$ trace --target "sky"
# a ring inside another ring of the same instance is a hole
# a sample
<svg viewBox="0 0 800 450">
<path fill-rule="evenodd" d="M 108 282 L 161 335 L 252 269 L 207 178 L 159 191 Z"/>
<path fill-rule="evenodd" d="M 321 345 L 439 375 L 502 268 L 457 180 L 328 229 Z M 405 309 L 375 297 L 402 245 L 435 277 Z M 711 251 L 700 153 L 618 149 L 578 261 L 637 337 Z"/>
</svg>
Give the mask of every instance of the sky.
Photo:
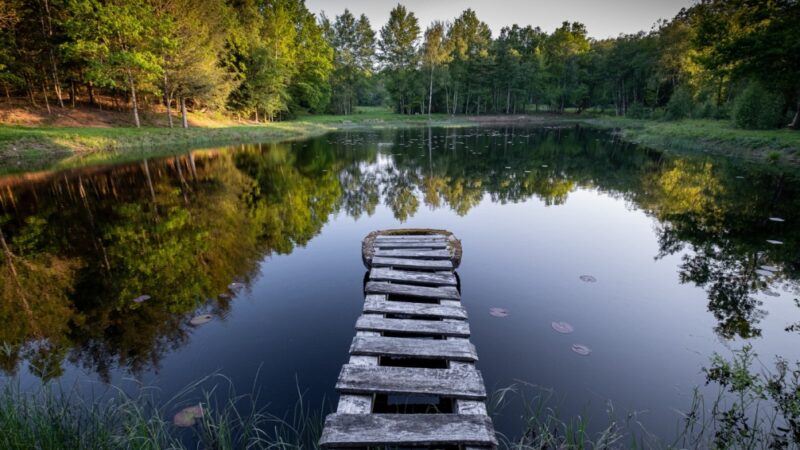
<svg viewBox="0 0 800 450">
<path fill-rule="evenodd" d="M 539 26 L 545 31 L 552 32 L 565 20 L 582 22 L 586 25 L 590 37 L 599 39 L 651 29 L 653 24 L 660 18 L 671 19 L 682 8 L 694 4 L 692 0 L 489 0 L 402 0 L 403 4 L 418 17 L 423 30 L 434 20 L 450 21 L 467 8 L 475 10 L 479 18 L 488 24 L 496 37 L 502 27 L 513 24 Z M 346 8 L 356 15 L 367 14 L 374 29 L 379 29 L 388 19 L 389 11 L 397 4 L 397 0 L 306 0 L 307 7 L 314 13 L 324 12 L 332 19 Z"/>
</svg>

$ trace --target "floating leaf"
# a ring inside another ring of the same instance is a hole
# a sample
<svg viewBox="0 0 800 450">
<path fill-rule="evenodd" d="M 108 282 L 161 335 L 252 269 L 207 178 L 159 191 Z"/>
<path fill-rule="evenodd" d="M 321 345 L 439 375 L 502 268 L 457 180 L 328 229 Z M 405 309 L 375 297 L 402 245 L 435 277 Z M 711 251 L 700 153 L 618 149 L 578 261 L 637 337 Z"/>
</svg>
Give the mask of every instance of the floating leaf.
<svg viewBox="0 0 800 450">
<path fill-rule="evenodd" d="M 778 240 L 767 240 L 766 242 L 773 245 L 783 245 L 783 242 Z"/>
<path fill-rule="evenodd" d="M 230 294 L 226 293 L 222 293 L 217 296 L 221 299 L 226 300 L 228 300 L 232 298 L 232 297 Z"/>
<path fill-rule="evenodd" d="M 142 295 L 133 299 L 133 302 L 137 303 L 141 303 L 150 299 L 151 297 L 148 295 Z"/>
<path fill-rule="evenodd" d="M 505 309 L 501 308 L 495 308 L 497 307 L 493 308 L 490 308 L 489 312 L 491 316 L 498 317 L 507 317 L 509 312 Z"/>
<path fill-rule="evenodd" d="M 761 267 L 760 265 L 760 269 L 771 272 L 776 272 L 779 270 L 776 266 L 762 265 Z"/>
<path fill-rule="evenodd" d="M 244 283 L 234 282 L 228 285 L 228 287 L 229 289 L 234 291 L 237 290 L 241 289 L 244 287 Z"/>
<path fill-rule="evenodd" d="M 571 324 L 561 321 L 563 322 L 552 322 L 551 325 L 554 330 L 560 333 L 564 334 L 568 334 L 573 332 L 574 330 L 573 326 Z"/>
<path fill-rule="evenodd" d="M 579 278 L 581 281 L 589 283 L 594 283 L 598 280 L 593 276 L 589 275 L 581 275 Z"/>
<path fill-rule="evenodd" d="M 775 291 L 768 289 L 767 289 L 763 291 L 764 294 L 771 297 L 780 297 L 781 294 Z"/>
<path fill-rule="evenodd" d="M 786 221 L 782 218 L 778 217 L 770 217 L 769 220 L 775 222 L 784 222 Z"/>
<path fill-rule="evenodd" d="M 548 165 L 546 164 L 542 164 L 541 167 L 546 168 L 548 168 Z"/>
<path fill-rule="evenodd" d="M 773 272 L 761 269 L 756 269 L 755 272 L 757 274 L 766 277 L 768 277 L 773 275 Z"/>
<path fill-rule="evenodd" d="M 196 316 L 190 320 L 190 324 L 194 326 L 199 326 L 207 323 L 213 320 L 214 316 L 210 314 L 202 314 L 204 315 L 200 315 Z"/>
<path fill-rule="evenodd" d="M 590 348 L 582 344 L 573 344 L 572 347 L 572 351 L 580 355 L 584 356 L 588 356 L 592 351 Z"/>
<path fill-rule="evenodd" d="M 196 419 L 203 417 L 204 413 L 201 405 L 197 405 L 193 406 L 187 407 L 175 414 L 173 421 L 174 424 L 179 427 L 193 427 L 196 423 Z"/>
</svg>

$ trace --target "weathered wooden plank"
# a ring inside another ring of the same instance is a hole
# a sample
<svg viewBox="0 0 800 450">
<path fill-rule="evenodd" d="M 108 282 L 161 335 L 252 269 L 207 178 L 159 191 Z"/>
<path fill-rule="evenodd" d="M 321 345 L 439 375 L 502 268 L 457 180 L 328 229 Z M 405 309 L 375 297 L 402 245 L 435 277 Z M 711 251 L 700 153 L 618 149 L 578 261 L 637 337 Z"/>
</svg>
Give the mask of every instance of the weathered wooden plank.
<svg viewBox="0 0 800 450">
<path fill-rule="evenodd" d="M 405 258 L 418 259 L 450 259 L 451 255 L 449 251 L 445 249 L 434 250 L 412 249 L 378 249 L 374 251 L 374 256 L 383 257 Z"/>
<path fill-rule="evenodd" d="M 477 361 L 478 357 L 474 346 L 467 340 L 439 340 L 412 338 L 382 337 L 369 337 L 355 336 L 352 342 L 349 354 L 358 355 L 385 356 L 410 357 L 428 359 L 446 359 L 464 361 Z"/>
<path fill-rule="evenodd" d="M 445 242 L 439 242 L 433 241 L 429 242 L 421 241 L 388 241 L 386 242 L 375 242 L 373 246 L 377 249 L 447 249 L 449 245 Z"/>
<path fill-rule="evenodd" d="M 482 400 L 486 398 L 486 392 L 481 374 L 472 366 L 466 370 L 373 366 L 369 367 L 350 365 L 345 364 L 342 368 L 336 387 L 339 392 L 347 394 L 386 394 L 431 395 L 470 400 Z"/>
<path fill-rule="evenodd" d="M 484 401 L 467 400 L 461 399 L 456 399 L 456 413 L 466 415 L 474 415 L 483 416 L 487 415 L 487 409 Z"/>
<path fill-rule="evenodd" d="M 379 235 L 375 237 L 376 241 L 403 240 L 446 240 L 449 238 L 447 236 L 439 234 L 432 234 L 428 235 L 418 234 L 416 235 Z"/>
<path fill-rule="evenodd" d="M 402 271 L 383 267 L 375 267 L 370 270 L 370 280 L 375 281 L 385 281 L 400 282 L 410 284 L 456 286 L 457 282 L 456 276 L 451 272 L 438 273 L 432 272 Z"/>
<path fill-rule="evenodd" d="M 411 316 L 425 316 L 458 319 L 467 319 L 467 312 L 462 306 L 445 306 L 434 304 L 389 301 L 378 299 L 374 296 L 368 296 L 365 302 L 363 312 L 368 313 L 395 314 L 399 314 Z"/>
<path fill-rule="evenodd" d="M 337 413 L 354 414 L 370 414 L 372 411 L 374 396 L 370 395 L 341 395 L 337 407 Z"/>
<path fill-rule="evenodd" d="M 422 333 L 435 335 L 468 337 L 470 334 L 469 324 L 465 321 L 457 320 L 422 320 L 396 319 L 386 318 L 381 315 L 373 314 L 366 314 L 359 317 L 356 323 L 356 330 L 382 331 L 414 333 Z"/>
<path fill-rule="evenodd" d="M 391 258 L 374 256 L 371 262 L 372 267 L 390 267 L 411 269 L 434 270 L 452 270 L 453 266 L 451 260 L 427 260 L 413 259 Z"/>
<path fill-rule="evenodd" d="M 370 269 L 370 281 L 387 281 L 408 284 L 443 286 L 458 286 L 458 279 L 454 272 L 448 270 L 438 271 L 397 270 L 390 267 L 374 267 Z"/>
<path fill-rule="evenodd" d="M 471 415 L 443 414 L 331 414 L 326 419 L 320 445 L 324 447 L 340 447 L 394 445 L 438 445 L 445 444 L 486 446 L 495 447 L 497 443 L 492 424 L 489 416 Z"/>
<path fill-rule="evenodd" d="M 369 294 L 403 295 L 401 296 L 435 299 L 455 300 L 460 299 L 460 294 L 456 288 L 451 286 L 435 287 L 383 282 L 370 281 L 366 283 L 365 292 Z"/>
</svg>

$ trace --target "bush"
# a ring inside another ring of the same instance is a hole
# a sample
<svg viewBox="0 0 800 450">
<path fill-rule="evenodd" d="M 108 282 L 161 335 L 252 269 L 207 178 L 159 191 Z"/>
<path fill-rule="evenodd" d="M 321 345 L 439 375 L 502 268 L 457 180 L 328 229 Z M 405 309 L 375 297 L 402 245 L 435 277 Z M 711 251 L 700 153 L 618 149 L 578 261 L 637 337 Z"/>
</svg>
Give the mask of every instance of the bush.
<svg viewBox="0 0 800 450">
<path fill-rule="evenodd" d="M 636 119 L 645 119 L 649 118 L 649 110 L 641 103 L 636 102 L 628 106 L 626 113 L 626 116 Z"/>
<path fill-rule="evenodd" d="M 751 83 L 747 87 L 735 100 L 733 111 L 733 117 L 735 126 L 746 129 L 761 129 L 778 128 L 782 126 L 784 121 L 783 112 L 783 101 L 780 95 L 774 93 L 767 90 L 760 83 Z"/>
<path fill-rule="evenodd" d="M 669 120 L 678 120 L 686 118 L 690 116 L 694 106 L 692 96 L 689 90 L 684 87 L 680 87 L 674 92 L 667 105 L 666 118 Z"/>
</svg>

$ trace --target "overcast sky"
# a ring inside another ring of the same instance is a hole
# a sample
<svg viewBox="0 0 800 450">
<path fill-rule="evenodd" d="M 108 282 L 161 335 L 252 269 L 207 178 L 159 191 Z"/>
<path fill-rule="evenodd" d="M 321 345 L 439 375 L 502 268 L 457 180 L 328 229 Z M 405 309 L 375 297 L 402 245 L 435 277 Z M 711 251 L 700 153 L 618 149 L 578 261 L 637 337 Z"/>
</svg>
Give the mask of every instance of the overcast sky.
<svg viewBox="0 0 800 450">
<path fill-rule="evenodd" d="M 590 36 L 596 38 L 615 37 L 621 33 L 633 33 L 642 30 L 648 31 L 659 18 L 671 19 L 681 8 L 694 4 L 693 0 L 487 0 L 405 0 L 401 2 L 420 19 L 420 25 L 423 30 L 434 20 L 451 20 L 467 8 L 475 10 L 479 18 L 488 24 L 495 37 L 503 26 L 514 24 L 540 26 L 544 31 L 551 32 L 565 20 L 582 22 L 586 25 Z M 306 0 L 307 7 L 314 13 L 325 12 L 331 19 L 347 8 L 356 15 L 366 13 L 376 31 L 386 22 L 390 10 L 397 4 L 397 0 Z"/>
</svg>

